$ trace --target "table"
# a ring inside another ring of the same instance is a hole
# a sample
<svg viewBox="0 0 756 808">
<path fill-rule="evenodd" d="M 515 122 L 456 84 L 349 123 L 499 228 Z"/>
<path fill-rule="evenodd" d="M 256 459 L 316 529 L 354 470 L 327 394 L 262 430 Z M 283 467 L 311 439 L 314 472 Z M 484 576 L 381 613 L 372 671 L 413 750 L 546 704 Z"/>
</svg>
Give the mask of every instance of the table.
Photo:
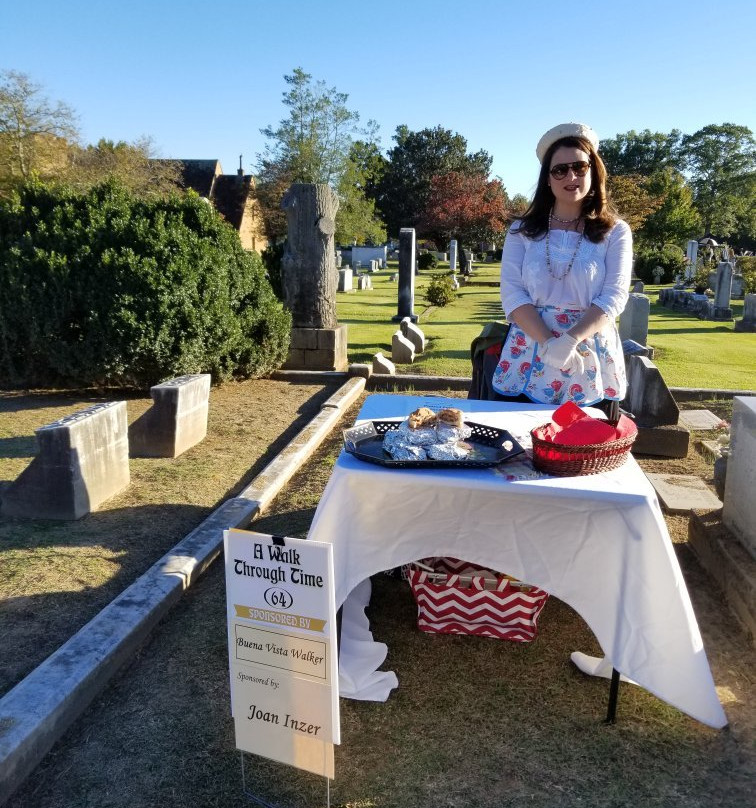
<svg viewBox="0 0 756 808">
<path fill-rule="evenodd" d="M 578 612 L 593 631 L 605 655 L 601 660 L 575 651 L 570 658 L 586 673 L 609 677 L 613 669 L 668 703 L 709 726 L 720 728 L 728 723 L 717 696 L 703 644 L 682 574 L 653 488 L 631 455 L 620 469 L 582 477 L 507 479 L 510 463 L 487 469 L 397 469 L 372 465 L 342 451 L 319 504 L 308 537 L 333 543 L 337 607 L 343 604 L 340 655 L 340 692 L 345 697 L 384 701 L 399 681 L 393 672 L 379 671 L 387 652 L 385 644 L 374 642 L 364 610 L 370 598 L 370 575 L 425 557 L 445 554 L 504 571 L 563 600 Z M 554 407 L 378 393 L 367 398 L 357 420 L 402 419 L 418 406 L 459 407 L 467 420 L 506 429 L 524 444 L 531 428 L 548 421 Z"/>
</svg>

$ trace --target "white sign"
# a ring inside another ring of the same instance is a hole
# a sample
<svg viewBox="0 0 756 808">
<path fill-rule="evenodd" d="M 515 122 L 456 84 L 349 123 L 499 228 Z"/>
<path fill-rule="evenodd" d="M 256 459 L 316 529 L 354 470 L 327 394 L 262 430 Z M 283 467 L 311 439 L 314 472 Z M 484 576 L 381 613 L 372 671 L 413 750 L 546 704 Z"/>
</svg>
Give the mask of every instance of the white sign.
<svg viewBox="0 0 756 808">
<path fill-rule="evenodd" d="M 232 714 L 234 718 L 237 748 L 334 779 L 333 743 L 340 743 L 335 599 L 334 595 L 332 544 L 288 538 L 234 529 L 224 532 Z"/>
</svg>

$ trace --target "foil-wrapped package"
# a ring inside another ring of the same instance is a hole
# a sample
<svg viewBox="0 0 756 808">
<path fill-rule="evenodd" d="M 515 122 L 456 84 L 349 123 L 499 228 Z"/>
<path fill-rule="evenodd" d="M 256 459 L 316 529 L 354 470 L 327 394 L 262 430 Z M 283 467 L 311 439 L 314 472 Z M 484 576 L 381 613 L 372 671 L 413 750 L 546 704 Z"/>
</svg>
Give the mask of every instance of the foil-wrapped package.
<svg viewBox="0 0 756 808">
<path fill-rule="evenodd" d="M 460 427 L 453 426 L 439 421 L 435 428 L 436 436 L 434 443 L 448 443 L 466 439 L 472 434 L 472 429 L 468 426 L 464 424 Z"/>
<path fill-rule="evenodd" d="M 431 445 L 426 448 L 428 457 L 433 460 L 460 460 L 466 458 L 470 451 L 470 447 L 460 443 L 448 442 L 447 443 Z"/>
</svg>

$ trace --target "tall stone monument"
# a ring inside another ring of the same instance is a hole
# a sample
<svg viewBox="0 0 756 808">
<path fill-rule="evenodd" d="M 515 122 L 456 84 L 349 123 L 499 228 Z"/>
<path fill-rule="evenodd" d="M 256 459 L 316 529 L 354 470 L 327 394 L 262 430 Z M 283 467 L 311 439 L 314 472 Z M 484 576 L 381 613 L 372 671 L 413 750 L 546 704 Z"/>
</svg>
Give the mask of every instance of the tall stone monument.
<svg viewBox="0 0 756 808">
<path fill-rule="evenodd" d="M 696 240 L 692 239 L 687 242 L 686 265 L 684 273 L 684 277 L 686 281 L 691 281 L 695 277 L 697 266 L 698 244 Z"/>
<path fill-rule="evenodd" d="M 282 283 L 285 303 L 292 313 L 293 320 L 290 353 L 284 368 L 290 369 L 329 370 L 345 370 L 347 366 L 347 330 L 345 325 L 339 325 L 336 316 L 336 291 L 338 279 L 334 246 L 335 216 L 339 206 L 337 194 L 327 185 L 298 183 L 292 185 L 284 195 L 281 205 L 287 216 L 287 240 L 282 260 Z"/>
<path fill-rule="evenodd" d="M 449 256 L 450 268 L 452 272 L 456 272 L 457 266 L 457 240 L 451 239 L 449 247 Z"/>
<path fill-rule="evenodd" d="M 392 322 L 399 322 L 407 316 L 412 322 L 416 322 L 418 317 L 414 312 L 414 292 L 416 241 L 414 228 L 401 228 L 399 239 L 399 262 L 398 313 L 392 318 Z"/>
<path fill-rule="evenodd" d="M 730 321 L 734 318 L 730 304 L 732 291 L 733 271 L 733 267 L 731 263 L 724 261 L 718 264 L 717 271 L 717 285 L 714 302 L 710 310 L 710 315 L 707 319 L 718 321 Z"/>
</svg>

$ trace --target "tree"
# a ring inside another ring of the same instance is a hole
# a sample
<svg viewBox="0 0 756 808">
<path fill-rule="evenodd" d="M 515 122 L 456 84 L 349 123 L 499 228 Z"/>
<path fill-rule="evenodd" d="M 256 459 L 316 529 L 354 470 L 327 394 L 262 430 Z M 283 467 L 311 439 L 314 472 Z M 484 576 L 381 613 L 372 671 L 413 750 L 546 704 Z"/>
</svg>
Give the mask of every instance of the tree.
<svg viewBox="0 0 756 808">
<path fill-rule="evenodd" d="M 74 188 L 85 190 L 110 179 L 115 179 L 138 197 L 161 196 L 176 192 L 180 182 L 180 167 L 178 161 L 154 159 L 154 144 L 150 138 L 143 137 L 132 143 L 100 139 L 96 145 L 89 145 L 83 148 L 75 146 L 71 150 L 69 166 L 65 174 L 66 181 Z"/>
<path fill-rule="evenodd" d="M 359 114 L 347 108 L 348 95 L 327 87 L 323 81 L 312 83 L 312 76 L 297 67 L 292 74 L 284 77 L 289 88 L 283 95 L 283 102 L 290 114 L 275 127 L 269 126 L 261 130 L 268 140 L 265 152 L 257 157 L 257 193 L 268 238 L 274 240 L 286 235 L 286 219 L 280 208 L 281 197 L 293 182 L 329 184 L 340 195 L 340 204 L 336 219 L 337 236 L 348 240 L 359 239 L 381 240 L 385 235 L 382 224 L 376 217 L 374 205 L 365 199 L 365 186 L 374 180 L 366 165 L 375 159 L 376 144 L 372 142 L 377 126 L 372 122 L 368 122 L 368 140 L 354 142 L 352 136 L 358 133 Z"/>
<path fill-rule="evenodd" d="M 649 176 L 658 170 L 668 167 L 681 168 L 679 150 L 682 134 L 676 129 L 668 134 L 653 132 L 647 129 L 639 133 L 631 130 L 623 134 L 619 134 L 613 139 L 600 140 L 599 151 L 610 175 L 634 175 Z"/>
<path fill-rule="evenodd" d="M 41 178 L 57 173 L 66 163 L 68 145 L 78 137 L 75 112 L 63 102 L 51 102 L 43 95 L 41 85 L 34 83 L 27 74 L 10 70 L 0 72 L 0 188 L 9 189 L 30 178 L 35 171 Z"/>
<path fill-rule="evenodd" d="M 506 227 L 508 217 L 506 193 L 499 179 L 488 181 L 484 174 L 466 174 L 459 171 L 431 177 L 430 190 L 425 208 L 418 223 L 421 234 L 434 239 L 437 244 L 444 244 L 454 237 L 466 245 L 495 240 L 500 237 Z"/>
<path fill-rule="evenodd" d="M 522 194 L 515 194 L 510 201 L 509 206 L 509 220 L 512 221 L 524 215 L 530 205 L 528 198 Z"/>
<path fill-rule="evenodd" d="M 647 180 L 644 187 L 651 196 L 662 200 L 660 205 L 646 217 L 642 225 L 634 234 L 638 241 L 651 245 L 661 246 L 668 243 L 683 245 L 688 239 L 697 237 L 701 227 L 701 218 L 694 206 L 693 193 L 682 175 L 674 169 L 668 167 L 652 174 Z"/>
<path fill-rule="evenodd" d="M 641 228 L 648 216 L 661 206 L 663 201 L 661 197 L 654 196 L 648 191 L 646 178 L 636 175 L 616 175 L 608 177 L 607 186 L 610 198 L 620 215 L 628 224 L 633 232 Z"/>
<path fill-rule="evenodd" d="M 393 138 L 397 144 L 389 151 L 386 169 L 378 187 L 377 206 L 391 236 L 397 236 L 402 227 L 417 227 L 426 208 L 431 189 L 431 177 L 457 172 L 468 175 L 480 174 L 487 178 L 493 158 L 482 150 L 472 154 L 467 154 L 467 141 L 463 136 L 438 126 L 413 132 L 405 125 L 399 125 Z"/>
<path fill-rule="evenodd" d="M 735 231 L 738 220 L 748 209 L 753 207 L 753 199 L 756 194 L 756 143 L 750 128 L 729 123 L 719 125 L 708 125 L 692 135 L 686 135 L 682 140 L 681 153 L 694 193 L 696 207 L 701 215 L 705 233 L 715 233 L 724 238 Z"/>
</svg>

